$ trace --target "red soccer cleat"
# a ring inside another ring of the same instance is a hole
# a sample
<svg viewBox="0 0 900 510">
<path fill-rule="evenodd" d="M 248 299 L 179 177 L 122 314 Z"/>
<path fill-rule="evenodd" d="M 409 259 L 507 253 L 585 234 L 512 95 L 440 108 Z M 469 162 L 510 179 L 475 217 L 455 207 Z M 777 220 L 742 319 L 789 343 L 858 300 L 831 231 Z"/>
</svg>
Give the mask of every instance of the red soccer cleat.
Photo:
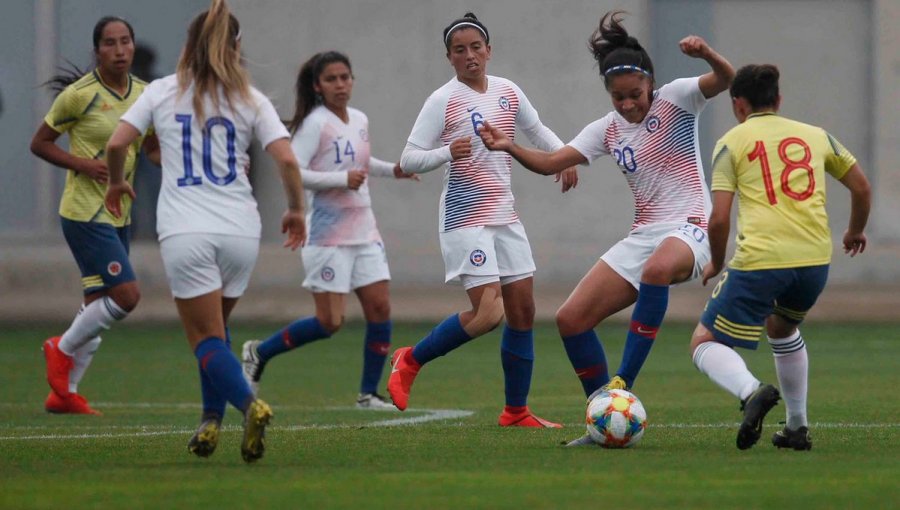
<svg viewBox="0 0 900 510">
<path fill-rule="evenodd" d="M 102 415 L 102 413 L 90 407 L 90 406 L 84 397 L 76 393 L 71 393 L 66 397 L 61 397 L 52 390 L 45 401 L 45 410 L 50 413 L 59 414 L 79 414 Z"/>
<path fill-rule="evenodd" d="M 42 348 L 46 363 L 47 379 L 50 386 L 59 396 L 64 398 L 70 395 L 69 386 L 69 374 L 74 365 L 72 357 L 60 351 L 58 347 L 61 337 L 51 337 L 44 342 Z"/>
<path fill-rule="evenodd" d="M 562 428 L 561 424 L 549 421 L 536 416 L 526 406 L 523 411 L 515 413 L 510 412 L 505 409 L 499 418 L 498 424 L 503 427 L 521 427 L 544 428 Z"/>
<path fill-rule="evenodd" d="M 421 367 L 421 366 L 412 356 L 412 347 L 404 347 L 396 350 L 392 357 L 392 367 L 387 386 L 388 391 L 395 406 L 401 411 L 406 410 L 411 387 Z"/>
</svg>

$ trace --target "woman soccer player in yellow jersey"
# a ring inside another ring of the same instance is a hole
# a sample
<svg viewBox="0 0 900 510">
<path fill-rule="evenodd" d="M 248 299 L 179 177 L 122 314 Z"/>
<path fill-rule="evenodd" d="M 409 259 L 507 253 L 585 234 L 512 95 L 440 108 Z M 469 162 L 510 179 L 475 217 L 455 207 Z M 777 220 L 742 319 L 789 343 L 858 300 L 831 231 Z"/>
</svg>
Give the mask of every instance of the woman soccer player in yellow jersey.
<svg viewBox="0 0 900 510">
<path fill-rule="evenodd" d="M 125 202 L 125 214 L 116 219 L 104 209 L 103 200 L 108 176 L 104 148 L 120 117 L 138 98 L 147 84 L 129 73 L 134 53 L 134 34 L 131 25 L 124 19 L 108 16 L 100 19 L 94 27 L 93 40 L 96 68 L 83 76 L 58 76 L 50 81 L 60 92 L 31 142 L 31 150 L 37 156 L 68 171 L 59 210 L 64 236 L 81 271 L 84 301 L 75 319 L 63 335 L 46 340 L 43 347 L 47 365 L 47 378 L 52 390 L 46 400 L 45 410 L 56 413 L 98 414 L 76 390 L 101 341 L 100 332 L 126 316 L 138 303 L 140 296 L 138 285 L 128 258 L 131 202 Z M 153 135 L 138 140 L 127 149 L 126 178 L 132 182 L 138 153 L 142 144 L 150 156 L 158 165 L 158 145 Z M 55 142 L 64 132 L 69 134 L 70 148 L 68 153 Z"/>
<path fill-rule="evenodd" d="M 713 207 L 709 222 L 711 260 L 702 271 L 704 284 L 723 270 L 733 199 L 738 194 L 737 248 L 728 268 L 713 291 L 691 341 L 692 362 L 704 375 L 742 401 L 743 419 L 737 437 L 737 448 L 748 449 L 758 441 L 765 415 L 783 395 L 787 410 L 786 427 L 771 438 L 776 448 L 811 449 L 806 410 L 808 362 L 806 347 L 798 327 L 825 286 L 832 253 L 831 237 L 826 210 L 825 173 L 839 180 L 851 192 L 851 216 L 841 244 L 850 257 L 863 252 L 867 242 L 864 230 L 870 210 L 870 185 L 852 154 L 824 129 L 778 116 L 781 101 L 778 69 L 771 65 L 748 65 L 739 70 L 730 89 L 735 116 L 740 123 L 719 140 L 714 151 L 712 190 Z M 781 391 L 754 378 L 733 347 L 756 349 L 764 328 L 771 346 Z"/>
</svg>

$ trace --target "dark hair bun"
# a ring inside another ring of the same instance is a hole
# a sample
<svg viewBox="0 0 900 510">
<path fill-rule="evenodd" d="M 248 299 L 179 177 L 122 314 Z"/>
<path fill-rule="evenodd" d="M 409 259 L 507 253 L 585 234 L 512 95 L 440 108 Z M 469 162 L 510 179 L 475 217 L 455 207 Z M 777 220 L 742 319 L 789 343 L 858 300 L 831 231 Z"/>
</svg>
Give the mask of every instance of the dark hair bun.
<svg viewBox="0 0 900 510">
<path fill-rule="evenodd" d="M 471 12 L 466 12 L 463 17 L 464 18 L 469 18 L 475 20 L 477 20 L 477 18 L 475 14 Z"/>
<path fill-rule="evenodd" d="M 780 76 L 778 69 L 771 65 L 766 64 L 758 66 L 757 79 L 760 84 L 765 86 L 766 85 L 777 84 Z"/>
</svg>

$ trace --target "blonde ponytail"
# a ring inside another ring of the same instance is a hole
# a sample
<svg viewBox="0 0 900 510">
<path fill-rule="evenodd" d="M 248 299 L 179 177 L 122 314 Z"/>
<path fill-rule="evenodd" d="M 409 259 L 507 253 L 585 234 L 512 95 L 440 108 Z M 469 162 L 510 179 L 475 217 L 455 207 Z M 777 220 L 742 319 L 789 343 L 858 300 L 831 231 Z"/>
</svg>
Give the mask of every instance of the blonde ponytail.
<svg viewBox="0 0 900 510">
<path fill-rule="evenodd" d="M 220 111 L 220 99 L 217 87 L 221 86 L 226 101 L 233 108 L 233 98 L 236 93 L 247 103 L 251 102 L 249 73 L 241 66 L 238 45 L 240 34 L 240 26 L 238 20 L 233 16 L 224 0 L 212 0 L 209 10 L 202 13 L 193 19 L 189 27 L 187 40 L 177 66 L 177 76 L 180 90 L 183 94 L 193 82 L 194 87 L 192 103 L 201 126 L 205 124 L 204 97 L 209 96 L 216 111 Z"/>
</svg>

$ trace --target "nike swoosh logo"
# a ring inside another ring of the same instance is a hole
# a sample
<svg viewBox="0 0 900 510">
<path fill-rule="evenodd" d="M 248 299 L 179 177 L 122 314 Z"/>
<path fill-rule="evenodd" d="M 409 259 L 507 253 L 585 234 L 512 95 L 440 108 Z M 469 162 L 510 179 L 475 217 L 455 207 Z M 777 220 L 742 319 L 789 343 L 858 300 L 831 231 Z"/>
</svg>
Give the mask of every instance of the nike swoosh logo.
<svg viewBox="0 0 900 510">
<path fill-rule="evenodd" d="M 399 371 L 398 367 L 399 363 L 399 356 L 398 358 L 392 366 L 391 369 L 391 373 L 395 373 Z"/>
<path fill-rule="evenodd" d="M 654 330 L 652 329 L 645 329 L 641 327 L 639 327 L 638 326 L 637 331 L 639 334 L 650 334 L 654 333 Z"/>
<path fill-rule="evenodd" d="M 468 108 L 467 106 L 467 112 L 471 112 L 475 110 L 476 108 L 477 110 L 477 105 L 476 107 Z"/>
</svg>

